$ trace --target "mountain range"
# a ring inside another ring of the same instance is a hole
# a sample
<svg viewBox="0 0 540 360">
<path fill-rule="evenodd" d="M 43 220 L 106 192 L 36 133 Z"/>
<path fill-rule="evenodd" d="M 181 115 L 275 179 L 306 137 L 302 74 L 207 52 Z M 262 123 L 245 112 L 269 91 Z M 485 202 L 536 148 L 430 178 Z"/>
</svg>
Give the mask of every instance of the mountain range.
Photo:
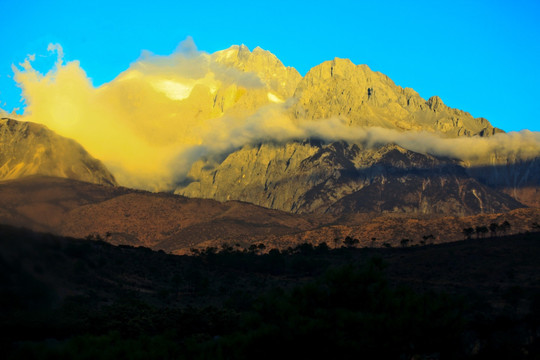
<svg viewBox="0 0 540 360">
<path fill-rule="evenodd" d="M 175 251 L 205 242 L 196 234 L 202 230 L 209 240 L 239 238 L 251 242 L 274 236 L 298 234 L 324 226 L 350 223 L 360 213 L 373 220 L 375 214 L 399 214 L 416 217 L 474 216 L 480 214 L 499 214 L 537 206 L 540 202 L 540 155 L 534 147 L 526 157 L 519 152 L 484 151 L 460 158 L 451 151 L 441 152 L 434 145 L 422 151 L 422 139 L 428 139 L 435 144 L 462 144 L 447 141 L 498 142 L 506 134 L 483 118 L 474 118 L 469 113 L 448 107 L 437 95 L 426 100 L 412 89 L 400 87 L 385 75 L 345 59 L 336 59 L 319 64 L 302 77 L 294 68 L 284 66 L 271 52 L 256 48 L 251 52 L 246 46 L 234 46 L 209 56 L 223 80 L 217 85 L 202 81 L 181 96 L 167 88 L 169 97 L 177 97 L 179 111 L 200 122 L 234 118 L 240 122 L 274 107 L 293 124 L 308 128 L 334 124 L 347 132 L 372 131 L 380 136 L 357 139 L 331 134 L 332 126 L 300 136 L 271 137 L 247 141 L 217 153 L 203 154 L 193 161 L 186 176 L 176 179 L 164 194 L 151 194 L 119 187 L 107 164 L 93 157 L 74 140 L 62 137 L 43 125 L 6 118 L 0 120 L 0 180 L 11 180 L 3 184 L 3 222 L 24 226 L 26 220 L 33 229 L 80 237 L 93 233 L 114 237 L 117 243 L 137 243 Z M 73 182 L 56 182 L 39 177 L 19 183 L 14 181 L 30 175 L 42 175 L 100 184 L 97 188 Z M 43 201 L 32 201 L 26 196 L 42 186 L 46 190 Z M 119 77 L 127 84 L 135 79 L 129 71 Z M 338 234 L 343 237 L 352 232 L 347 228 Z M 149 121 L 140 132 L 152 126 Z M 132 229 L 126 225 L 135 218 Z"/>
</svg>

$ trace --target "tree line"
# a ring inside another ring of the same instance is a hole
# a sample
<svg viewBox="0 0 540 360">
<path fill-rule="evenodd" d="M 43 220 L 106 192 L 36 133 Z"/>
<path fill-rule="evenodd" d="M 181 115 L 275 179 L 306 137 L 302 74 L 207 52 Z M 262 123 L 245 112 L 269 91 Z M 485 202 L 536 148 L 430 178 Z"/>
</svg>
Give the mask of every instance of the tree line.
<svg viewBox="0 0 540 360">
<path fill-rule="evenodd" d="M 511 228 L 511 224 L 506 220 L 500 224 L 496 223 L 492 223 L 488 226 L 483 226 L 485 225 L 480 226 L 464 228 L 462 232 L 466 239 L 471 239 L 475 233 L 477 239 L 481 238 L 485 238 L 488 233 L 490 233 L 492 238 L 501 233 L 505 235 L 509 232 Z"/>
</svg>

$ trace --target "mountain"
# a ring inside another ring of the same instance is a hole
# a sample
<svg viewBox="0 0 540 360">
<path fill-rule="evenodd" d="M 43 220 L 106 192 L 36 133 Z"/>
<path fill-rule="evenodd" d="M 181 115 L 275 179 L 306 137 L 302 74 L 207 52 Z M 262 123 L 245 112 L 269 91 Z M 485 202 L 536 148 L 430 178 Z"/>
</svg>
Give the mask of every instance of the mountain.
<svg viewBox="0 0 540 360">
<path fill-rule="evenodd" d="M 255 101 L 255 95 L 260 89 L 245 89 L 243 94 L 237 94 L 235 108 L 255 108 L 266 102 L 291 102 L 290 112 L 292 117 L 298 119 L 318 120 L 339 117 L 352 126 L 370 127 L 374 126 L 405 131 L 410 130 L 436 132 L 447 137 L 468 136 L 488 136 L 505 131 L 493 127 L 485 118 L 473 118 L 469 113 L 446 106 L 437 95 L 425 101 L 414 89 L 397 86 L 387 75 L 373 71 L 366 65 L 355 65 L 350 60 L 337 58 L 313 67 L 303 78 L 294 68 L 286 67 L 271 53 L 258 47 L 251 52 L 243 45 L 216 52 L 212 56 L 215 61 L 227 67 L 257 76 L 264 85 L 265 97 L 264 101 Z"/>
<path fill-rule="evenodd" d="M 293 96 L 296 87 L 302 77 L 294 68 L 285 66 L 276 56 L 258 47 L 251 52 L 246 46 L 232 46 L 231 48 L 206 56 L 201 56 L 197 63 L 183 73 L 171 75 L 172 79 L 155 77 L 153 74 L 145 75 L 145 69 L 129 69 L 121 74 L 113 84 L 116 91 L 120 91 L 125 98 L 142 96 L 151 97 L 157 93 L 166 97 L 153 105 L 161 107 L 170 100 L 175 100 L 168 109 L 168 113 L 159 121 L 166 126 L 165 133 L 159 137 L 160 145 L 164 142 L 173 142 L 179 138 L 185 140 L 190 138 L 192 128 L 204 125 L 205 121 L 226 115 L 241 118 L 251 115 L 265 105 L 283 102 Z M 136 108 L 128 107 L 131 102 L 127 101 L 120 106 L 126 106 L 125 111 L 131 115 L 129 123 L 134 125 L 132 129 L 141 135 L 147 135 L 146 140 L 151 142 L 154 138 L 153 132 L 159 131 L 153 122 L 147 121 L 153 109 L 143 109 L 142 113 Z M 105 86 L 105 91 L 109 91 L 111 86 Z M 114 92 L 108 96 L 115 96 Z M 135 107 L 142 105 L 136 103 Z"/>
<path fill-rule="evenodd" d="M 399 87 L 386 75 L 373 71 L 366 65 L 355 65 L 350 60 L 337 58 L 314 67 L 303 77 L 293 67 L 287 67 L 272 53 L 257 47 L 251 52 L 245 45 L 234 46 L 210 55 L 213 80 L 200 79 L 187 97 L 178 98 L 178 112 L 184 114 L 186 119 L 203 121 L 224 115 L 240 117 L 249 115 L 267 104 L 284 104 L 288 115 L 295 120 L 319 120 L 339 117 L 351 126 L 370 127 L 374 126 L 403 131 L 420 130 L 441 134 L 446 137 L 469 136 L 490 136 L 504 131 L 493 127 L 485 118 L 473 118 L 469 113 L 446 106 L 438 96 L 425 100 L 412 89 Z M 126 72 L 122 81 L 136 81 L 137 75 L 133 72 Z"/>
<path fill-rule="evenodd" d="M 67 178 L 107 185 L 116 185 L 115 178 L 100 161 L 94 158 L 83 149 L 76 141 L 62 137 L 42 125 L 29 122 L 19 121 L 3 117 L 0 121 L 0 180 L 13 179 L 36 174 Z"/>
<path fill-rule="evenodd" d="M 295 90 L 302 77 L 295 68 L 284 66 L 282 62 L 273 54 L 258 47 L 251 51 L 245 46 L 233 46 L 228 49 L 216 52 L 211 56 L 215 64 L 221 65 L 222 69 L 217 69 L 222 78 L 222 84 L 212 96 L 212 114 L 216 114 L 240 117 L 251 115 L 265 105 L 276 103 L 282 103 L 293 96 Z M 235 70 L 242 74 L 252 75 L 241 77 L 236 73 L 236 79 L 231 83 L 227 76 L 231 70 Z M 201 107 L 196 110 L 206 112 Z M 237 83 L 240 78 L 241 82 Z"/>
<path fill-rule="evenodd" d="M 195 165 L 189 175 L 194 181 L 176 192 L 185 196 L 208 198 L 224 201 L 233 199 L 250 202 L 267 207 L 295 213 L 329 213 L 337 216 L 357 212 L 401 212 L 451 214 L 458 215 L 501 212 L 523 207 L 523 205 L 510 196 L 495 190 L 471 177 L 465 168 L 455 161 L 409 151 L 396 145 L 387 145 L 377 148 L 366 148 L 356 144 L 350 145 L 344 142 L 324 143 L 307 141 L 302 143 L 296 142 L 284 145 L 274 144 L 262 144 L 255 146 L 246 146 L 230 155 L 213 169 L 202 162 Z"/>
<path fill-rule="evenodd" d="M 290 213 L 325 215 L 339 218 L 354 213 L 399 213 L 469 215 L 480 213 L 497 213 L 540 204 L 540 162 L 534 156 L 526 158 L 505 150 L 505 144 L 468 157 L 438 154 L 427 145 L 424 150 L 396 143 L 395 137 L 413 135 L 419 144 L 426 135 L 433 142 L 468 138 L 467 146 L 476 147 L 476 138 L 483 147 L 489 139 L 497 143 L 505 135 L 483 118 L 473 118 L 469 113 L 448 107 L 436 96 L 425 101 L 413 89 L 400 87 L 385 75 L 345 59 L 335 59 L 315 66 L 303 77 L 293 68 L 287 67 L 274 55 L 260 48 L 250 51 L 246 46 L 234 46 L 228 49 L 200 57 L 206 64 L 202 75 L 182 76 L 174 81 L 155 77 L 148 80 L 140 69 L 129 69 L 118 78 L 122 90 L 150 88 L 164 92 L 173 105 L 175 116 L 159 118 L 159 126 L 148 118 L 149 108 L 130 125 L 149 142 L 156 142 L 160 146 L 186 148 L 171 163 L 170 173 L 178 177 L 166 182 L 166 188 L 160 190 L 188 197 L 222 201 L 235 200 Z M 66 151 L 67 143 L 57 140 L 41 144 L 42 135 L 28 137 L 18 134 L 27 130 L 3 131 L 4 164 L 1 169 L 3 178 L 13 178 L 33 173 L 72 178 L 97 183 L 114 184 L 114 179 L 102 165 L 87 155 L 82 148 Z M 339 141 L 344 135 L 332 136 L 324 132 L 294 131 L 327 123 L 339 118 L 340 134 L 369 128 L 393 134 L 389 139 Z M 36 125 L 12 122 L 11 128 L 29 128 L 30 133 L 49 134 Z M 446 148 L 457 146 L 462 143 L 445 143 Z"/>
<path fill-rule="evenodd" d="M 297 86 L 294 96 L 295 103 L 291 110 L 295 117 L 315 120 L 339 117 L 345 120 L 349 125 L 367 127 L 374 126 L 393 129 L 436 132 L 448 137 L 479 135 L 488 136 L 504 131 L 493 127 L 485 118 L 473 118 L 469 113 L 446 106 L 439 97 L 434 96 L 427 100 L 422 99 L 413 89 L 398 86 L 387 76 L 379 72 L 374 72 L 366 65 L 354 65 L 350 60 L 337 58 L 331 61 L 327 61 L 311 69 Z"/>
<path fill-rule="evenodd" d="M 535 162 L 529 164 L 499 155 L 496 162 L 488 162 L 488 172 L 485 166 L 425 153 L 415 152 L 393 144 L 369 146 L 358 143 L 332 142 L 308 138 L 303 141 L 275 142 L 271 141 L 245 145 L 219 159 L 202 159 L 193 165 L 186 180 L 176 188 L 175 193 L 191 197 L 199 197 L 220 200 L 240 200 L 275 209 L 296 213 L 328 213 L 340 215 L 352 212 L 403 212 L 453 214 L 457 215 L 500 212 L 540 203 L 537 197 L 531 198 L 531 192 L 537 194 L 540 166 Z M 505 132 L 494 127 L 485 118 L 473 118 L 469 113 L 448 107 L 436 96 L 424 101 L 414 90 L 397 86 L 385 75 L 371 70 L 365 65 L 355 65 L 349 60 L 337 58 L 314 67 L 303 78 L 290 68 L 285 68 L 274 55 L 257 47 L 252 53 L 244 45 L 218 52 L 213 55 L 217 61 L 231 68 L 257 75 L 266 86 L 263 91 L 279 94 L 285 101 L 284 110 L 293 121 L 317 121 L 334 118 L 342 119 L 351 129 L 377 127 L 401 132 L 424 131 L 445 138 L 468 137 L 486 137 Z M 248 108 L 246 102 L 254 104 L 249 94 L 259 90 L 247 90 L 234 106 Z M 522 176 L 527 176 L 527 191 L 523 189 Z M 281 79 L 281 87 L 276 84 L 275 79 Z"/>
</svg>

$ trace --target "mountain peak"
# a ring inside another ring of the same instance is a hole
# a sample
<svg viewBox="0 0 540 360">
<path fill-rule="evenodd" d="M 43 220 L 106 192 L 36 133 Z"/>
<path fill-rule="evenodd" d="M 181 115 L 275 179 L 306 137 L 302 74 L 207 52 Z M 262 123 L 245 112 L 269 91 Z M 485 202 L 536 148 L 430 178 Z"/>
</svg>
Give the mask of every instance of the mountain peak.
<svg viewBox="0 0 540 360">
<path fill-rule="evenodd" d="M 478 136 L 489 136 L 496 132 L 489 122 L 481 118 L 475 119 L 467 112 L 447 107 L 437 95 L 426 101 L 412 89 L 399 87 L 386 75 L 372 70 L 366 65 L 356 65 L 349 59 L 335 58 L 312 68 L 300 82 L 295 92 L 296 103 L 292 109 L 294 117 L 315 120 L 336 117 L 343 119 L 351 126 L 369 127 L 374 126 L 392 129 L 437 132 L 449 137 L 480 135 Z"/>
<path fill-rule="evenodd" d="M 253 51 L 250 51 L 248 47 L 242 44 L 243 45 L 234 45 L 224 50 L 218 51 L 213 54 L 212 55 L 216 61 L 228 65 L 234 65 L 237 67 L 243 67 L 242 70 L 244 70 L 255 62 L 260 62 L 262 61 L 271 64 L 278 64 L 283 65 L 279 59 L 272 53 L 257 46 Z"/>
<path fill-rule="evenodd" d="M 315 66 L 303 77 L 293 68 L 287 67 L 272 53 L 259 47 L 251 51 L 244 45 L 234 45 L 228 49 L 212 54 L 218 63 L 246 72 L 254 73 L 266 85 L 263 93 L 256 96 L 259 104 L 270 102 L 282 102 L 292 97 L 293 104 L 290 110 L 293 117 L 311 120 L 334 118 L 340 118 L 351 126 L 370 127 L 374 126 L 405 131 L 421 131 L 436 132 L 448 137 L 467 136 L 489 136 L 500 131 L 494 129 L 488 121 L 482 118 L 473 118 L 469 113 L 446 106 L 438 95 L 425 100 L 415 90 L 398 86 L 385 74 L 373 70 L 366 64 L 356 65 L 350 59 L 337 57 Z M 248 104 L 251 94 L 241 101 Z"/>
<path fill-rule="evenodd" d="M 262 49 L 262 48 L 258 46 L 253 49 L 253 53 L 270 53 L 271 55 L 270 51 Z"/>
<path fill-rule="evenodd" d="M 443 103 L 442 99 L 438 96 L 433 96 L 428 99 L 427 104 L 430 109 L 434 111 L 442 110 L 443 109 L 448 107 Z"/>
<path fill-rule="evenodd" d="M 295 68 L 284 66 L 282 62 L 271 52 L 258 47 L 251 51 L 244 45 L 235 45 L 225 50 L 219 51 L 213 54 L 215 61 L 226 66 L 235 68 L 241 71 L 253 73 L 257 75 L 270 91 L 276 94 L 280 98 L 284 100 L 292 96 L 297 84 L 301 80 L 301 76 Z"/>
</svg>

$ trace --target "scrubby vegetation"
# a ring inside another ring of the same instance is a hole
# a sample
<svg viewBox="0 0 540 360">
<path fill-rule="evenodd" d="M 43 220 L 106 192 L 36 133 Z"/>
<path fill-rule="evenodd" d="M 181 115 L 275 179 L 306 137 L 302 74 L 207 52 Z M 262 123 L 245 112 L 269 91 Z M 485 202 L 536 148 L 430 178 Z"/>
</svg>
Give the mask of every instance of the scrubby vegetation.
<svg viewBox="0 0 540 360">
<path fill-rule="evenodd" d="M 6 227 L 0 227 L 0 296 L 1 302 L 0 325 L 9 331 L 0 344 L 8 359 L 46 359 L 263 359 L 288 358 L 475 359 L 536 359 L 540 353 L 540 282 L 537 276 L 540 239 L 534 234 L 494 239 L 480 239 L 459 243 L 417 248 L 361 249 L 345 247 L 331 251 L 328 246 L 304 244 L 284 252 L 274 250 L 265 255 L 258 254 L 258 246 L 251 251 L 235 251 L 233 247 L 209 248 L 193 256 L 174 256 L 144 248 L 116 247 L 103 242 L 59 238 Z"/>
</svg>

